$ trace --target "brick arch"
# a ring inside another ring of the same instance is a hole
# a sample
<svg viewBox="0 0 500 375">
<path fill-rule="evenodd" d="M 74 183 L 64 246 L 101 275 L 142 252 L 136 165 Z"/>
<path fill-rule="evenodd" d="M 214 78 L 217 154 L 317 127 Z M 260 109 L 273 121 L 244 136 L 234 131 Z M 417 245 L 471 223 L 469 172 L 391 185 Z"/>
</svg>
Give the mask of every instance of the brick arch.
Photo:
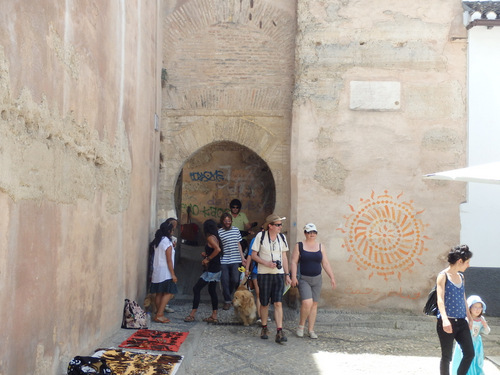
<svg viewBox="0 0 500 375">
<path fill-rule="evenodd" d="M 174 193 L 176 180 L 185 163 L 194 153 L 213 142 L 224 141 L 234 142 L 252 150 L 264 160 L 271 170 L 275 180 L 276 189 L 282 192 L 277 199 L 276 206 L 282 213 L 289 209 L 289 163 L 290 125 L 294 82 L 296 19 L 295 6 L 276 5 L 272 0 L 243 0 L 239 1 L 211 0 L 186 0 L 169 9 L 163 23 L 162 125 L 162 140 L 160 145 L 163 158 L 159 175 L 157 207 L 159 219 L 168 217 L 174 206 Z"/>
<path fill-rule="evenodd" d="M 247 25 L 258 29 L 264 34 L 274 39 L 293 42 L 295 35 L 289 35 L 290 27 L 295 27 L 295 20 L 294 16 L 272 5 L 272 0 L 268 2 L 247 0 L 243 1 L 191 0 L 178 8 L 165 18 L 164 27 L 166 31 L 164 41 L 165 45 L 172 46 L 182 42 L 184 36 L 190 34 L 194 34 L 212 25 L 225 23 Z"/>
<path fill-rule="evenodd" d="M 203 118 L 198 123 L 194 123 L 172 136 L 172 144 L 176 149 L 175 151 L 181 159 L 186 160 L 190 157 L 198 150 L 211 143 L 221 141 L 230 141 L 246 147 L 252 150 L 268 163 L 272 160 L 272 155 L 277 146 L 280 142 L 272 132 L 251 119 L 240 118 L 232 119 L 228 121 L 221 122 Z"/>
<path fill-rule="evenodd" d="M 290 110 L 293 85 L 295 26 L 294 16 L 272 5 L 272 2 L 254 1 L 191 0 L 173 11 L 165 20 L 163 27 L 164 32 L 163 81 L 163 108 L 170 110 L 222 110 L 261 111 Z"/>
<path fill-rule="evenodd" d="M 279 136 L 252 119 L 240 117 L 222 121 L 203 117 L 189 125 L 183 127 L 181 131 L 172 134 L 167 143 L 163 141 L 162 148 L 163 160 L 159 178 L 159 187 L 160 191 L 157 217 L 160 221 L 172 215 L 175 210 L 175 190 L 178 177 L 186 162 L 202 149 L 211 144 L 223 141 L 236 143 L 253 151 L 267 164 L 274 178 L 276 191 L 283 191 L 284 185 L 282 169 L 283 165 L 281 148 L 283 141 Z"/>
</svg>

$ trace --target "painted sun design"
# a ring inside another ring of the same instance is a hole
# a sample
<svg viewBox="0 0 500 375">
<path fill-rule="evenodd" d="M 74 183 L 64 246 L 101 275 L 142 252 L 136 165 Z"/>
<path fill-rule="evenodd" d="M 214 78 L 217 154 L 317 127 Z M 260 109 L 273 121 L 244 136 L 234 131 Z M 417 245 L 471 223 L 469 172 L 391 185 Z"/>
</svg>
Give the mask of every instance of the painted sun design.
<svg viewBox="0 0 500 375">
<path fill-rule="evenodd" d="M 352 214 L 346 217 L 345 229 L 340 230 L 346 234 L 343 247 L 350 253 L 349 261 L 357 264 L 359 270 L 371 270 L 369 278 L 376 274 L 383 277 L 387 280 L 389 276 L 397 276 L 400 280 L 402 272 L 410 272 L 415 262 L 422 263 L 419 257 L 427 249 L 424 245 L 424 239 L 429 239 L 423 233 L 426 226 L 418 217 L 423 211 L 416 212 L 413 206 L 413 201 L 405 202 L 400 201 L 402 193 L 395 199 L 385 191 L 383 195 L 376 196 L 373 191 L 369 199 L 361 199 L 357 209 L 350 205 Z"/>
</svg>

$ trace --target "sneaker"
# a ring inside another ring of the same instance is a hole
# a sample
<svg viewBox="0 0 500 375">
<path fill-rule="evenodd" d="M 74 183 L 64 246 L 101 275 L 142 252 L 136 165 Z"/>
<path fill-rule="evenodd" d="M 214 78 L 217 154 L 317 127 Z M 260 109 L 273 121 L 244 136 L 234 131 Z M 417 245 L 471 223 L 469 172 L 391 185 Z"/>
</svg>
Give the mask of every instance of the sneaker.
<svg viewBox="0 0 500 375">
<path fill-rule="evenodd" d="M 261 318 L 258 318 L 256 322 L 257 325 L 262 325 L 262 323 Z"/>
<path fill-rule="evenodd" d="M 309 333 L 309 337 L 312 339 L 318 339 L 318 338 L 317 334 L 313 331 L 310 331 Z"/>
<path fill-rule="evenodd" d="M 223 310 L 229 310 L 231 307 L 231 303 L 225 303 L 223 307 Z"/>
<path fill-rule="evenodd" d="M 261 339 L 268 339 L 268 330 L 267 325 L 266 327 L 262 327 L 261 334 Z"/>
<path fill-rule="evenodd" d="M 297 330 L 296 331 L 297 336 L 299 337 L 303 337 L 304 335 L 304 326 L 298 326 Z"/>
<path fill-rule="evenodd" d="M 168 313 L 173 313 L 176 311 L 174 310 L 167 305 L 168 306 L 166 306 L 164 311 Z"/>
<path fill-rule="evenodd" d="M 283 331 L 284 330 L 281 330 L 277 332 L 275 340 L 276 343 L 280 343 L 287 342 L 287 339 Z"/>
</svg>

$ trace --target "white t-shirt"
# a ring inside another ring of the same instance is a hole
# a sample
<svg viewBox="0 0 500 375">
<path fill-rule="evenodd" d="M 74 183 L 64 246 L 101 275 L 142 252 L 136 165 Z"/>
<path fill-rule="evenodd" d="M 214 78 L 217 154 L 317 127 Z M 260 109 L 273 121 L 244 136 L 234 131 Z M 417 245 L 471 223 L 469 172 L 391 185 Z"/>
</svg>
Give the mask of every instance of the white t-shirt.
<svg viewBox="0 0 500 375">
<path fill-rule="evenodd" d="M 172 253 L 171 257 L 172 261 L 172 265 L 174 265 L 175 253 L 175 249 L 172 244 L 168 237 L 163 237 L 157 248 L 155 248 L 154 259 L 153 264 L 152 283 L 160 283 L 164 281 L 173 278 L 168 267 L 166 256 L 166 250 L 170 247 L 172 247 Z"/>
<path fill-rule="evenodd" d="M 268 235 L 268 231 L 258 233 L 253 243 L 252 248 L 252 252 L 258 252 L 260 258 L 266 261 L 275 261 L 279 260 L 282 264 L 282 269 L 270 268 L 260 263 L 258 265 L 258 274 L 282 274 L 284 273 L 282 252 L 285 252 L 289 250 L 287 246 L 286 240 L 283 239 L 284 235 L 283 236 L 279 233 L 273 242 Z M 264 236 L 264 238 L 261 246 L 261 237 Z"/>
</svg>

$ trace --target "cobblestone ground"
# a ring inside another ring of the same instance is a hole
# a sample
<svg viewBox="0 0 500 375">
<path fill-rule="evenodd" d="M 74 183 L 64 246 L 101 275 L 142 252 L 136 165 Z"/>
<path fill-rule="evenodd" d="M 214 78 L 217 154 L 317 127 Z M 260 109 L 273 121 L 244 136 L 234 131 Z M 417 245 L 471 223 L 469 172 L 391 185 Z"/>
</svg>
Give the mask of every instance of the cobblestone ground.
<svg viewBox="0 0 500 375">
<path fill-rule="evenodd" d="M 438 374 L 440 350 L 433 318 L 403 314 L 385 314 L 328 310 L 319 311 L 315 330 L 320 339 L 313 340 L 308 337 L 299 338 L 294 334 L 299 315 L 297 311 L 285 308 L 284 328 L 289 342 L 281 345 L 274 342 L 275 323 L 269 322 L 270 333 L 269 340 L 260 339 L 260 327 L 255 325 L 248 327 L 234 324 L 235 318 L 232 310 L 219 312 L 219 320 L 222 324 L 216 325 L 204 323 L 202 319 L 210 314 L 209 303 L 202 302 L 195 323 L 186 323 L 182 320 L 190 311 L 191 300 L 175 298 L 171 305 L 175 312 L 167 315 L 173 322 L 169 324 L 153 323 L 151 329 L 175 331 L 190 331 L 178 354 L 185 356 L 176 375 L 195 374 L 343 374 Z M 483 339 L 487 356 L 500 358 L 500 318 L 489 318 L 493 333 Z M 115 348 L 133 332 L 129 330 L 121 330 L 102 345 Z M 492 362 L 486 360 L 485 375 L 499 375 L 500 371 Z"/>
</svg>

